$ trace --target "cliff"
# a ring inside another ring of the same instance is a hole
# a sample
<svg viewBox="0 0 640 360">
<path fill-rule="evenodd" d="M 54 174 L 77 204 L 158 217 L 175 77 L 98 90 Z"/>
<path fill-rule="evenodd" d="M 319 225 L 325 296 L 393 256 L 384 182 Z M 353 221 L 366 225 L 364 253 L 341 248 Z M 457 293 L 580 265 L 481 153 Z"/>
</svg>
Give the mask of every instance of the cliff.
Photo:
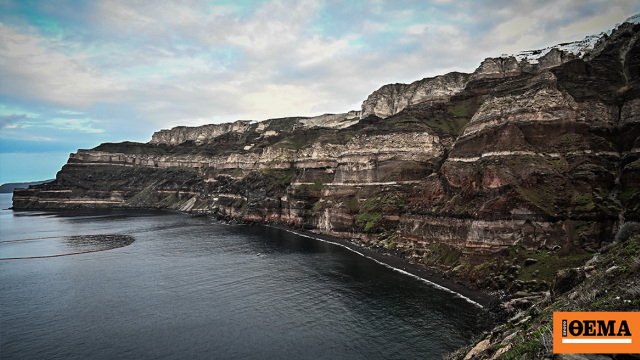
<svg viewBox="0 0 640 360">
<path fill-rule="evenodd" d="M 385 118 L 398 113 L 409 106 L 425 102 L 435 103 L 448 101 L 452 95 L 456 94 L 463 90 L 470 75 L 457 72 L 453 72 L 445 75 L 427 78 L 408 84 L 393 84 L 385 85 L 371 94 L 362 104 L 362 116 L 374 115 Z"/>
<path fill-rule="evenodd" d="M 537 293 L 548 289 L 554 273 L 541 271 L 534 282 L 516 286 L 524 274 L 518 264 L 486 261 L 511 258 L 513 248 L 536 252 L 554 249 L 558 255 L 555 267 L 578 266 L 594 251 L 608 244 L 622 222 L 640 219 L 640 25 L 625 23 L 598 41 L 590 52 L 577 54 L 561 49 L 550 49 L 537 58 L 518 56 L 486 59 L 473 74 L 453 73 L 408 84 L 386 85 L 369 96 L 361 111 L 313 118 L 289 118 L 176 128 L 156 132 L 149 143 L 108 143 L 72 154 L 53 182 L 14 192 L 14 209 L 50 209 L 88 207 L 166 208 L 246 222 L 279 224 L 342 237 L 416 263 L 439 267 L 451 277 L 472 286 L 514 293 L 523 289 Z"/>
<path fill-rule="evenodd" d="M 373 92 L 362 104 L 362 117 L 373 115 L 384 118 L 397 114 L 408 107 L 422 103 L 434 104 L 447 102 L 453 96 L 463 91 L 470 82 L 477 82 L 484 79 L 502 79 L 525 74 L 536 74 L 576 59 L 598 54 L 602 49 L 604 41 L 597 43 L 606 33 L 599 36 L 594 35 L 577 42 L 561 44 L 543 49 L 524 51 L 515 55 L 503 55 L 499 57 L 485 59 L 472 74 L 453 72 L 443 75 L 416 81 L 410 84 L 388 84 Z"/>
<path fill-rule="evenodd" d="M 351 112 L 340 114 L 326 114 L 314 117 L 297 117 L 291 118 L 271 119 L 259 122 L 255 121 L 240 120 L 233 123 L 213 124 L 196 127 L 177 126 L 169 130 L 162 130 L 154 133 L 149 144 L 155 144 L 178 145 L 190 141 L 198 145 L 204 144 L 213 139 L 232 136 L 233 137 L 252 136 L 258 134 L 262 137 L 267 137 L 290 132 L 298 127 L 340 129 L 348 127 L 358 122 L 360 117 L 361 111 L 349 111 Z"/>
</svg>

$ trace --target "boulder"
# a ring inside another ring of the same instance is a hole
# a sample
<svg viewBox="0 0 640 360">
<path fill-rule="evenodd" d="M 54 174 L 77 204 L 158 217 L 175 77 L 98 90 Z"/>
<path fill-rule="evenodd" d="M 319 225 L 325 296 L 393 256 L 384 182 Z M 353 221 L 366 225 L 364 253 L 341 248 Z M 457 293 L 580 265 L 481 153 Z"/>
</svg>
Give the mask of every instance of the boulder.
<svg viewBox="0 0 640 360">
<path fill-rule="evenodd" d="M 483 358 L 482 354 L 489 348 L 490 344 L 490 339 L 485 339 L 477 344 L 465 357 L 464 360 L 470 360 L 474 358 Z"/>
<path fill-rule="evenodd" d="M 574 268 L 559 270 L 556 275 L 551 286 L 551 295 L 555 298 L 569 291 L 574 288 L 587 278 L 585 274 L 581 269 Z"/>
</svg>

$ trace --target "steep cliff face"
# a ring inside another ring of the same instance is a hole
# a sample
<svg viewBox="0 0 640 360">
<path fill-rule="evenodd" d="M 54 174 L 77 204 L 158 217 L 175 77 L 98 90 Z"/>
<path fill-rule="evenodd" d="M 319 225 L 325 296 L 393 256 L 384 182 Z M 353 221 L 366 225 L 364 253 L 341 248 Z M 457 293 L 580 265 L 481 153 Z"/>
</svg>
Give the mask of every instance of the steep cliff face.
<svg viewBox="0 0 640 360">
<path fill-rule="evenodd" d="M 371 94 L 362 104 L 362 117 L 373 115 L 384 118 L 394 115 L 398 113 L 409 106 L 425 102 L 447 102 L 452 95 L 460 92 L 464 87 L 470 75 L 457 72 L 453 72 L 445 75 L 427 78 L 408 84 L 393 84 L 385 85 Z"/>
<path fill-rule="evenodd" d="M 500 57 L 485 59 L 472 74 L 454 72 L 439 76 L 424 79 L 408 84 L 393 84 L 385 85 L 371 94 L 362 104 L 362 117 L 373 115 L 384 118 L 394 115 L 411 106 L 426 102 L 430 104 L 449 101 L 452 96 L 461 92 L 469 82 L 476 82 L 489 79 L 503 79 L 525 74 L 537 74 L 575 59 L 590 55 L 590 51 L 598 52 L 602 50 L 600 46 L 604 41 L 597 43 L 601 36 L 591 36 L 583 40 L 570 43 L 562 44 L 544 49 L 524 51 L 516 55 L 504 55 Z"/>
<path fill-rule="evenodd" d="M 472 76 L 454 73 L 405 85 L 388 85 L 373 93 L 363 104 L 362 120 L 357 113 L 213 125 L 194 128 L 181 127 L 157 132 L 149 143 L 106 144 L 72 154 L 54 182 L 14 192 L 15 209 L 89 207 L 161 207 L 249 222 L 281 224 L 347 238 L 366 246 L 377 248 L 415 262 L 455 269 L 451 276 L 477 278 L 474 268 L 516 246 L 528 251 L 559 248 L 567 254 L 581 254 L 604 245 L 621 222 L 640 218 L 640 25 L 625 24 L 604 39 L 584 58 L 551 49 L 536 61 L 513 58 L 486 59 Z M 479 286 L 505 289 L 517 278 L 492 278 L 485 273 Z"/>
<path fill-rule="evenodd" d="M 233 123 L 217 124 L 206 125 L 198 127 L 190 127 L 182 126 L 176 127 L 170 130 L 162 130 L 153 134 L 152 139 L 149 143 L 156 144 L 161 144 L 178 145 L 187 141 L 193 141 L 200 144 L 207 140 L 229 134 L 243 134 L 251 128 L 252 122 L 250 121 L 237 121 Z"/>
<path fill-rule="evenodd" d="M 253 121 L 242 120 L 231 123 L 217 124 L 213 124 L 196 127 L 179 126 L 168 130 L 161 130 L 153 134 L 150 144 L 179 145 L 189 141 L 193 142 L 197 145 L 208 143 L 213 139 L 247 137 L 270 137 L 285 133 L 289 133 L 297 128 L 304 127 L 313 128 L 317 127 L 321 128 L 340 129 L 350 126 L 358 122 L 360 117 L 360 111 L 352 111 L 348 113 L 338 114 L 326 114 L 314 117 L 298 117 L 271 119 L 259 122 Z"/>
<path fill-rule="evenodd" d="M 582 40 L 569 43 L 561 44 L 543 49 L 523 51 L 515 55 L 502 55 L 501 57 L 485 59 L 471 76 L 470 80 L 493 79 L 497 79 L 517 76 L 523 74 L 536 74 L 568 62 L 572 60 L 594 55 L 602 49 L 597 46 L 604 43 L 601 38 L 607 39 L 606 34 L 590 36 Z"/>
</svg>

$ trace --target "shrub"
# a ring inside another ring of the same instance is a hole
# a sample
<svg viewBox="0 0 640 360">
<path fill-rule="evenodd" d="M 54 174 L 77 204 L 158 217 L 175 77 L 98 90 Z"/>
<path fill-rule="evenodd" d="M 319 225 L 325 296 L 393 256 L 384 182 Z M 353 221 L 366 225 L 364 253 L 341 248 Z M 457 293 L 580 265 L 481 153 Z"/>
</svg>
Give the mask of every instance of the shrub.
<svg viewBox="0 0 640 360">
<path fill-rule="evenodd" d="M 358 198 L 354 197 L 350 197 L 345 200 L 344 203 L 346 207 L 349 211 L 356 212 L 359 210 L 359 205 Z"/>
<path fill-rule="evenodd" d="M 640 234 L 640 223 L 634 222 L 625 222 L 620 228 L 617 233 L 615 237 L 615 241 L 619 243 L 621 242 L 625 242 L 629 239 L 635 236 Z"/>
</svg>

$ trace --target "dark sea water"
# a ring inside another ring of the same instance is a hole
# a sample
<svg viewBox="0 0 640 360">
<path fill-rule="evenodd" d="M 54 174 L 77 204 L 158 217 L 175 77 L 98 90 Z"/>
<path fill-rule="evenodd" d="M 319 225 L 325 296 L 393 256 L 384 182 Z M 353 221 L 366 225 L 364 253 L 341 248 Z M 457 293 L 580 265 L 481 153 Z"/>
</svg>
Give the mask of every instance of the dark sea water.
<svg viewBox="0 0 640 360">
<path fill-rule="evenodd" d="M 209 218 L 195 218 L 168 212 L 133 211 L 17 212 L 3 209 L 0 213 L 0 258 L 26 258 L 15 260 L 0 260 L 0 359 L 436 359 L 466 344 L 486 327 L 486 316 L 478 307 L 451 293 L 439 290 L 421 281 L 392 270 L 341 247 L 267 227 L 226 225 Z M 0 208 L 10 207 L 10 194 L 0 194 Z M 86 253 L 54 257 L 43 256 Z"/>
</svg>

